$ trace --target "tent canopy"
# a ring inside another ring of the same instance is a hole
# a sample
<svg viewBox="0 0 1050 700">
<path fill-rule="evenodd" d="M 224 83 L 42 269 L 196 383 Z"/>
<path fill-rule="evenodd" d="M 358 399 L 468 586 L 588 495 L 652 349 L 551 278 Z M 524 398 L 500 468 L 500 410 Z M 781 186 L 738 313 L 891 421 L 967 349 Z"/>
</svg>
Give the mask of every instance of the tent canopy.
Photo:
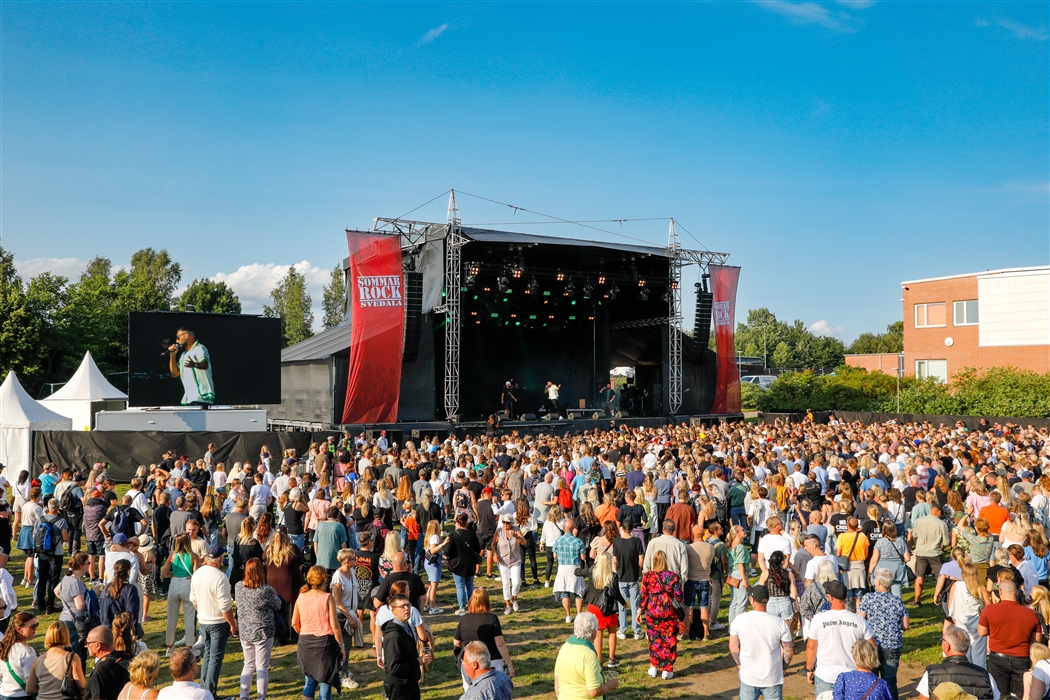
<svg viewBox="0 0 1050 700">
<path fill-rule="evenodd" d="M 43 400 L 44 402 L 59 401 L 86 401 L 127 400 L 127 395 L 117 389 L 110 383 L 106 379 L 95 363 L 89 350 L 85 355 L 79 368 L 66 384 L 53 394 Z"/>
<path fill-rule="evenodd" d="M 71 420 L 49 409 L 33 399 L 24 389 L 12 370 L 0 386 L 0 428 L 31 428 L 35 430 L 71 430 Z"/>
</svg>

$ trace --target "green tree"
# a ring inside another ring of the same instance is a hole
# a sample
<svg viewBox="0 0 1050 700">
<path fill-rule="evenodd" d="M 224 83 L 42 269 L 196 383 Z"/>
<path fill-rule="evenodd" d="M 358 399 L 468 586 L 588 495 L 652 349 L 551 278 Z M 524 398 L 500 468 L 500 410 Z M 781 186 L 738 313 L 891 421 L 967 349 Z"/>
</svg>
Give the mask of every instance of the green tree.
<svg viewBox="0 0 1050 700">
<path fill-rule="evenodd" d="M 860 335 L 849 347 L 847 353 L 854 354 L 897 353 L 903 352 L 903 321 L 898 321 L 888 325 L 885 333 L 877 334 L 868 332 Z"/>
<path fill-rule="evenodd" d="M 176 309 L 180 311 L 191 311 L 207 313 L 240 314 L 242 309 L 240 302 L 233 290 L 227 286 L 225 282 L 206 279 L 195 279 L 181 294 L 176 304 Z"/>
<path fill-rule="evenodd" d="M 344 271 L 341 264 L 337 264 L 332 270 L 330 283 L 323 287 L 323 294 L 322 307 L 324 312 L 323 325 L 325 329 L 333 328 L 344 320 L 346 286 L 344 280 Z"/>
<path fill-rule="evenodd" d="M 12 255 L 0 246 L 0 370 L 5 378 L 9 371 L 16 372 L 28 391 L 33 392 L 34 385 L 39 385 L 40 378 L 39 351 L 41 342 L 40 329 L 30 304 L 22 281 L 17 275 Z"/>
<path fill-rule="evenodd" d="M 271 292 L 272 306 L 264 306 L 264 316 L 281 318 L 283 347 L 292 345 L 311 337 L 313 323 L 312 300 L 307 287 L 305 276 L 297 272 L 294 267 L 289 267 L 287 274 Z"/>
<path fill-rule="evenodd" d="M 823 336 L 817 336 L 807 329 L 800 319 L 790 324 L 778 320 L 773 312 L 766 308 L 749 310 L 746 323 L 738 324 L 735 335 L 737 352 L 745 356 L 764 358 L 769 366 L 781 368 L 818 368 L 835 367 L 843 362 L 845 347 L 839 339 Z"/>
</svg>

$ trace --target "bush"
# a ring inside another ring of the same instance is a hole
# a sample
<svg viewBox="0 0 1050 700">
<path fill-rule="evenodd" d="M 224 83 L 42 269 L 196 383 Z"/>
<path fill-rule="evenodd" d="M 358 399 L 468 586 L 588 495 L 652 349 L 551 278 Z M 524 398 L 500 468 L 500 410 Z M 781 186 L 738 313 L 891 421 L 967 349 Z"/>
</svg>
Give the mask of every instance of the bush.
<svg viewBox="0 0 1050 700">
<path fill-rule="evenodd" d="M 754 410 L 758 409 L 760 401 L 762 395 L 766 393 L 767 390 L 756 384 L 750 383 L 741 383 L 741 405 L 743 410 Z"/>
</svg>

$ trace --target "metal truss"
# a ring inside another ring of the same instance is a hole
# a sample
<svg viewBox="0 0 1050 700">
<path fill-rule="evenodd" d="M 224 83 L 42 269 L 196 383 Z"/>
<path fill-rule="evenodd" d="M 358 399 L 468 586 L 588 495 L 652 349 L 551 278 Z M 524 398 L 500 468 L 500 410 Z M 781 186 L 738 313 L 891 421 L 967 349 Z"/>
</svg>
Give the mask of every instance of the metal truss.
<svg viewBox="0 0 1050 700">
<path fill-rule="evenodd" d="M 640 319 L 628 321 L 616 322 L 610 324 L 611 330 L 619 330 L 641 328 L 646 327 L 663 326 L 668 324 L 669 319 L 666 317 L 655 317 L 657 318 Z"/>
<path fill-rule="evenodd" d="M 446 238 L 450 223 L 443 224 L 379 217 L 375 217 L 373 224 L 373 231 L 401 235 L 401 246 L 403 250 L 418 247 L 428 242 L 439 241 Z"/>
<path fill-rule="evenodd" d="M 445 303 L 434 311 L 444 311 L 446 316 L 445 335 L 444 407 L 447 420 L 451 422 L 457 420 L 460 404 L 461 313 L 462 265 L 461 248 L 469 241 L 462 233 L 460 214 L 454 191 L 450 193 L 447 217 L 445 244 Z"/>
<path fill-rule="evenodd" d="M 681 281 L 683 264 L 681 243 L 673 217 L 669 223 L 668 239 L 669 271 L 669 287 L 668 348 L 669 406 L 670 414 L 674 415 L 680 410 L 683 398 L 682 325 Z"/>
</svg>

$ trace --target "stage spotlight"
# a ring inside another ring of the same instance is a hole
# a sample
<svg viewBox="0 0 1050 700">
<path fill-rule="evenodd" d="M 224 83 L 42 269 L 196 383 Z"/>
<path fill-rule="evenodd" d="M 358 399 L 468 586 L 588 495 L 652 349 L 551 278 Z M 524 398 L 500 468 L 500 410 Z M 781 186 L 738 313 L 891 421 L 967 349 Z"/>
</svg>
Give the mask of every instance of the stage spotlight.
<svg viewBox="0 0 1050 700">
<path fill-rule="evenodd" d="M 670 284 L 670 288 L 672 289 L 676 289 L 678 288 L 679 284 L 678 280 L 671 280 Z"/>
<path fill-rule="evenodd" d="M 557 281 L 564 281 L 565 277 L 564 273 L 559 270 L 557 273 L 556 278 Z"/>
<path fill-rule="evenodd" d="M 476 274 L 468 274 L 465 279 L 465 285 L 468 290 L 473 291 L 476 289 Z"/>
<path fill-rule="evenodd" d="M 646 282 L 644 278 L 639 278 L 638 281 L 638 287 L 642 288 L 646 286 Z"/>
<path fill-rule="evenodd" d="M 605 275 L 602 274 L 598 276 L 598 280 L 597 280 L 599 285 L 603 285 L 606 283 L 606 279 Z"/>
<path fill-rule="evenodd" d="M 611 300 L 615 300 L 620 291 L 617 284 L 616 286 L 615 282 L 610 289 L 607 296 Z"/>
<path fill-rule="evenodd" d="M 570 280 L 566 285 L 564 291 L 564 296 L 572 298 L 575 294 L 575 287 L 574 283 Z"/>
<path fill-rule="evenodd" d="M 517 256 L 511 266 L 511 273 L 512 277 L 516 279 L 521 277 L 523 273 L 523 259 L 521 256 Z"/>
<path fill-rule="evenodd" d="M 639 292 L 638 296 L 640 300 L 644 302 L 648 300 L 650 294 L 650 290 L 646 286 L 642 286 Z"/>
<path fill-rule="evenodd" d="M 590 299 L 594 291 L 594 285 L 588 281 L 583 288 L 582 293 L 584 299 Z"/>
<path fill-rule="evenodd" d="M 665 290 L 664 294 L 662 296 L 662 300 L 669 303 L 672 299 L 672 290 L 669 286 L 669 288 Z"/>
<path fill-rule="evenodd" d="M 498 289 L 500 293 L 506 292 L 509 287 L 509 280 L 505 276 L 501 276 L 498 280 Z"/>
<path fill-rule="evenodd" d="M 538 292 L 539 286 L 537 280 L 534 278 L 532 278 L 524 290 L 526 294 L 534 294 Z"/>
<path fill-rule="evenodd" d="M 480 272 L 480 266 L 476 263 L 469 263 L 469 275 L 473 276 L 477 276 Z"/>
</svg>

